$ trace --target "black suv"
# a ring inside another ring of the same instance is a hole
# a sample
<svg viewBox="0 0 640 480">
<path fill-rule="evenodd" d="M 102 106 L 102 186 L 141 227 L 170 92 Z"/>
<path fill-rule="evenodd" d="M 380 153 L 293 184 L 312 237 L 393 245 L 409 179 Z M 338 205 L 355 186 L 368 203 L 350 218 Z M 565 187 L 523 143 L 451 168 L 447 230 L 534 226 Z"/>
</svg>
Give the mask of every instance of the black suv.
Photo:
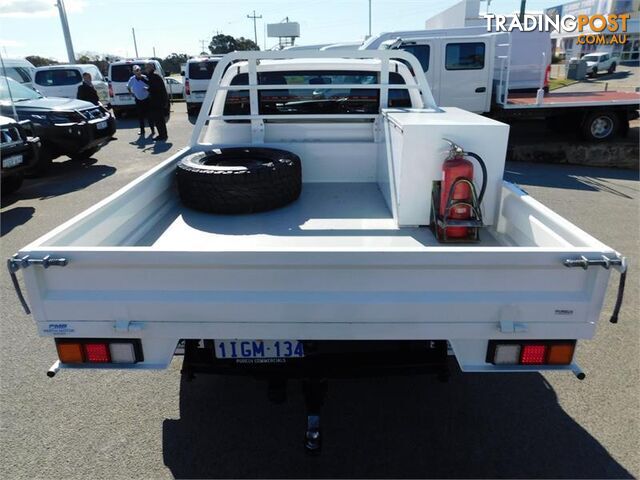
<svg viewBox="0 0 640 480">
<path fill-rule="evenodd" d="M 0 77 L 0 115 L 11 116 L 14 110 L 21 120 L 31 120 L 34 131 L 41 139 L 43 147 L 35 173 L 43 173 L 48 167 L 52 159 L 61 155 L 67 155 L 74 159 L 89 157 L 110 141 L 115 131 L 115 120 L 105 108 L 81 100 L 52 97 L 44 97 L 39 93 L 5 77 Z"/>
<path fill-rule="evenodd" d="M 2 195 L 6 195 L 14 192 L 19 189 L 22 184 L 25 171 L 27 171 L 37 163 L 41 146 L 40 138 L 32 136 L 31 124 L 28 120 L 19 122 L 7 117 L 0 116 L 0 125 L 1 191 Z"/>
</svg>

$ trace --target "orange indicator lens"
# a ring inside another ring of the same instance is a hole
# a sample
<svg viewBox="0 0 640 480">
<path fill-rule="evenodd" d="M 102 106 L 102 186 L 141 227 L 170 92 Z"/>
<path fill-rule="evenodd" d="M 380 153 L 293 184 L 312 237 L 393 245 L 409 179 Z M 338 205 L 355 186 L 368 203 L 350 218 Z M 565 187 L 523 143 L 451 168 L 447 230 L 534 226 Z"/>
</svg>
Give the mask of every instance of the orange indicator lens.
<svg viewBox="0 0 640 480">
<path fill-rule="evenodd" d="M 57 343 L 57 349 L 59 358 L 62 363 L 82 363 L 84 359 L 83 358 L 83 353 L 81 344 L 77 343 Z"/>
<path fill-rule="evenodd" d="M 565 365 L 571 363 L 574 351 L 574 345 L 570 344 L 558 344 L 556 345 L 551 345 L 548 357 L 548 364 Z"/>
</svg>

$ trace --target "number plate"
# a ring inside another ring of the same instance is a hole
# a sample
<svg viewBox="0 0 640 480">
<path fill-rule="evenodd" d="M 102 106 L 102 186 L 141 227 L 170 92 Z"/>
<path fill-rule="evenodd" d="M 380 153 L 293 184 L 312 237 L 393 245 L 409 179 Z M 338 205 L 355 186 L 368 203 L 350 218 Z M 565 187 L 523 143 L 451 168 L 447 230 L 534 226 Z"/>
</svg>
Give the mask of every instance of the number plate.
<svg viewBox="0 0 640 480">
<path fill-rule="evenodd" d="M 204 99 L 205 95 L 205 93 L 195 93 L 194 96 L 197 99 Z"/>
<path fill-rule="evenodd" d="M 2 166 L 5 168 L 9 168 L 14 167 L 23 163 L 23 156 L 21 155 L 16 155 L 3 159 L 2 162 Z"/>
<path fill-rule="evenodd" d="M 102 121 L 98 123 L 97 123 L 96 127 L 99 131 L 100 130 L 107 128 L 108 124 L 107 121 Z"/>
<path fill-rule="evenodd" d="M 244 359 L 277 358 L 299 358 L 304 357 L 303 343 L 296 340 L 228 340 L 218 341 L 214 341 L 215 347 L 215 356 L 219 359 Z"/>
</svg>

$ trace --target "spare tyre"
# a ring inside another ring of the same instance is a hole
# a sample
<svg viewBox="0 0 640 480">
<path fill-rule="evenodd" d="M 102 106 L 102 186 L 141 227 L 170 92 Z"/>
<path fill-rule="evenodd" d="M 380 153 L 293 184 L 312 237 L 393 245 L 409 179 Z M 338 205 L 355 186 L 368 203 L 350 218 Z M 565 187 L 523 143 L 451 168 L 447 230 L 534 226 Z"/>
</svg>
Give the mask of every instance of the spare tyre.
<svg viewBox="0 0 640 480">
<path fill-rule="evenodd" d="M 298 156 L 290 152 L 278 149 L 246 147 L 248 148 L 222 148 L 190 155 L 181 160 L 177 167 L 177 184 L 180 197 L 184 205 L 191 208 L 212 213 L 227 214 L 252 213 L 274 209 L 285 205 L 298 198 L 301 192 L 301 162 Z"/>
</svg>

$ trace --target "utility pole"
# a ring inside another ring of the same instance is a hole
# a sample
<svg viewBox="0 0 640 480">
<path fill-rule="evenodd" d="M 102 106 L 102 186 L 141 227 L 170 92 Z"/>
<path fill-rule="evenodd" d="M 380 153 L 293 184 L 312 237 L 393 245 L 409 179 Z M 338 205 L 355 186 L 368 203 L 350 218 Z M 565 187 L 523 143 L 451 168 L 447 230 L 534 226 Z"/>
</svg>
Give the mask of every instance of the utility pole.
<svg viewBox="0 0 640 480">
<path fill-rule="evenodd" d="M 154 45 L 153 50 L 153 56 L 155 59 L 156 55 L 156 50 Z"/>
<path fill-rule="evenodd" d="M 526 0 L 521 0 L 520 11 L 519 18 L 520 22 L 523 22 L 526 8 Z"/>
<path fill-rule="evenodd" d="M 56 6 L 58 7 L 63 33 L 65 40 L 66 47 L 69 61 L 71 64 L 75 63 L 75 56 L 72 43 L 70 32 L 63 0 L 57 0 Z"/>
<path fill-rule="evenodd" d="M 372 33 L 372 0 L 369 0 L 368 3 L 369 10 L 368 8 L 369 16 L 368 18 L 369 22 L 368 37 L 371 37 Z"/>
<path fill-rule="evenodd" d="M 132 28 L 132 32 L 133 38 L 134 46 L 136 57 L 137 58 L 139 58 L 138 50 L 137 45 L 135 33 L 135 28 Z"/>
<path fill-rule="evenodd" d="M 247 18 L 252 19 L 254 24 L 254 40 L 256 44 L 258 44 L 257 33 L 256 19 L 262 19 L 262 15 L 256 16 L 256 13 L 254 9 L 253 11 L 253 15 L 247 15 Z"/>
<path fill-rule="evenodd" d="M 206 53 L 205 48 L 205 43 L 208 41 L 205 39 L 201 39 L 203 40 L 200 40 L 201 48 L 201 52 L 199 53 Z"/>
</svg>

